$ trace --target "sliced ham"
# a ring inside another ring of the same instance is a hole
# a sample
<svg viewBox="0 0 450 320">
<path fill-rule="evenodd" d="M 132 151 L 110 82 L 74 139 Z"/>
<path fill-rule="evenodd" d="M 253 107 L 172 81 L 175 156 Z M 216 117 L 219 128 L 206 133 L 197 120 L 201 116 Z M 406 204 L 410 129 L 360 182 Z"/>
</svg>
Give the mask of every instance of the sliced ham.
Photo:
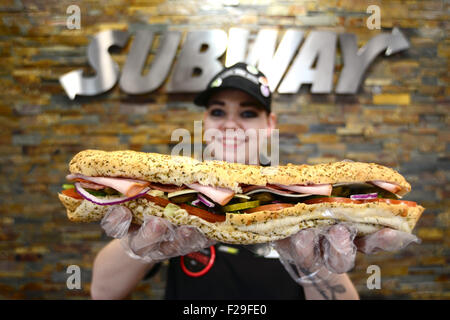
<svg viewBox="0 0 450 320">
<path fill-rule="evenodd" d="M 84 188 L 86 188 L 96 190 L 100 190 L 105 188 L 105 186 L 94 183 L 88 181 L 83 179 L 78 178 L 74 180 L 80 182 L 81 186 Z"/>
<path fill-rule="evenodd" d="M 315 195 L 323 195 L 330 196 L 332 192 L 332 186 L 331 184 L 327 184 L 305 185 L 287 185 L 277 184 L 277 186 L 282 188 L 283 189 L 290 190 L 295 192 L 300 193 Z"/>
<path fill-rule="evenodd" d="M 168 192 L 169 193 L 178 191 L 186 189 L 186 186 L 179 186 L 171 184 L 153 183 L 153 182 L 149 184 L 149 185 L 151 189 L 159 190 L 164 192 Z"/>
<path fill-rule="evenodd" d="M 401 190 L 402 189 L 399 185 L 383 181 L 378 180 L 374 180 L 369 182 L 383 189 L 391 192 L 395 194 Z"/>
<path fill-rule="evenodd" d="M 226 188 L 218 187 L 214 187 L 202 185 L 198 183 L 195 183 L 191 184 L 187 184 L 188 187 L 201 193 L 205 195 L 211 199 L 215 202 L 223 206 L 224 205 L 228 203 L 233 197 L 235 193 L 231 190 Z"/>
<path fill-rule="evenodd" d="M 80 178 L 94 183 L 100 185 L 109 187 L 114 189 L 127 196 L 128 197 L 132 197 L 138 194 L 148 186 L 149 182 L 133 179 L 120 178 L 102 177 L 92 177 L 86 176 L 79 174 L 71 174 L 66 177 L 69 180 L 74 180 Z"/>
<path fill-rule="evenodd" d="M 265 186 L 255 186 L 243 188 L 246 191 L 244 192 L 246 196 L 257 193 L 262 192 L 266 192 L 274 194 L 285 197 L 289 197 L 294 198 L 310 196 L 311 194 L 302 194 L 287 190 L 282 190 L 280 187 L 272 185 L 269 185 Z"/>
<path fill-rule="evenodd" d="M 285 190 L 275 185 L 273 185 L 269 184 L 265 186 L 253 185 L 249 185 L 241 186 L 242 192 L 245 194 L 252 191 L 257 190 L 274 190 L 282 194 L 291 194 L 295 193 L 293 191 Z"/>
</svg>

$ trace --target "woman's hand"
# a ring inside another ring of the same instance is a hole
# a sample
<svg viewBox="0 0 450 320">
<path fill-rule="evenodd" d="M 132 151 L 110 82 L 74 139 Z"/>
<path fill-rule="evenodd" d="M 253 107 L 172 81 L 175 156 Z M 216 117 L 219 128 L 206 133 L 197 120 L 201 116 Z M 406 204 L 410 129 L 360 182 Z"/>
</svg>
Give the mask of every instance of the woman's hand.
<svg viewBox="0 0 450 320">
<path fill-rule="evenodd" d="M 281 257 L 293 264 L 305 275 L 312 273 L 325 265 L 328 270 L 335 273 L 343 273 L 353 268 L 356 254 L 356 246 L 353 241 L 356 234 L 341 224 L 337 224 L 328 229 L 310 228 L 302 230 L 290 237 L 282 240 L 277 241 L 273 244 Z"/>
<path fill-rule="evenodd" d="M 303 287 L 307 299 L 359 299 L 358 294 L 346 272 L 353 269 L 357 250 L 369 254 L 381 250 L 396 251 L 405 247 L 410 243 L 420 241 L 417 237 L 408 233 L 386 228 L 364 237 L 356 238 L 357 231 L 349 225 L 341 223 L 330 227 L 305 229 L 288 238 L 274 242 L 273 245 L 279 254 L 281 262 L 292 278 Z"/>
<path fill-rule="evenodd" d="M 116 238 L 121 239 L 121 243 L 124 249 L 130 257 L 148 262 L 157 262 L 165 260 L 172 257 L 185 255 L 213 245 L 216 242 L 207 238 L 196 228 L 189 226 L 181 226 L 177 227 L 166 220 L 155 216 L 144 216 L 144 222 L 141 226 L 131 225 L 132 217 L 132 213 L 127 207 L 118 205 L 111 207 L 101 221 L 101 225 L 107 235 Z"/>
<path fill-rule="evenodd" d="M 357 250 L 366 254 L 370 254 L 381 250 L 388 251 L 397 251 L 407 246 L 412 242 L 421 242 L 415 235 L 389 228 L 382 229 L 372 234 L 362 237 L 356 237 L 357 231 L 349 225 L 341 223 L 325 228 L 310 228 L 301 230 L 292 236 L 274 243 L 274 247 L 279 253 L 281 257 L 293 264 L 300 270 L 311 273 L 324 266 L 331 272 L 339 274 L 347 272 L 353 268 Z"/>
</svg>

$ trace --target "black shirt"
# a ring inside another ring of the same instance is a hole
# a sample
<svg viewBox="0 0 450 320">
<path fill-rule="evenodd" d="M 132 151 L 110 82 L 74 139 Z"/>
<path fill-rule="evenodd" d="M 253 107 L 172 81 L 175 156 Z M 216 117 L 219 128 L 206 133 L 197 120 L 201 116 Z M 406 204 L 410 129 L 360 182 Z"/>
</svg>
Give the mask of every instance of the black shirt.
<svg viewBox="0 0 450 320">
<path fill-rule="evenodd" d="M 215 244 L 216 257 L 213 265 L 207 273 L 199 277 L 191 277 L 182 270 L 179 257 L 170 259 L 167 275 L 165 296 L 164 298 L 169 300 L 182 299 L 266 299 L 275 300 L 280 299 L 287 300 L 296 299 L 305 300 L 303 288 L 291 278 L 278 259 L 259 257 L 244 246 L 225 244 Z M 225 247 L 237 249 L 237 253 L 222 252 L 219 247 Z"/>
</svg>

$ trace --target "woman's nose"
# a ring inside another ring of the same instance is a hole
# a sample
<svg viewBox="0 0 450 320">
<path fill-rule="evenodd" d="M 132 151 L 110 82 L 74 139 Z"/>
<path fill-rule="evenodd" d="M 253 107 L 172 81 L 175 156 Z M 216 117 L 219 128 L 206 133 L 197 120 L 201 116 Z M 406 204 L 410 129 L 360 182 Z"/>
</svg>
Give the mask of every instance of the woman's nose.
<svg viewBox="0 0 450 320">
<path fill-rule="evenodd" d="M 228 116 L 222 126 L 223 129 L 237 129 L 241 128 L 240 126 L 234 117 L 230 116 L 229 117 Z"/>
</svg>

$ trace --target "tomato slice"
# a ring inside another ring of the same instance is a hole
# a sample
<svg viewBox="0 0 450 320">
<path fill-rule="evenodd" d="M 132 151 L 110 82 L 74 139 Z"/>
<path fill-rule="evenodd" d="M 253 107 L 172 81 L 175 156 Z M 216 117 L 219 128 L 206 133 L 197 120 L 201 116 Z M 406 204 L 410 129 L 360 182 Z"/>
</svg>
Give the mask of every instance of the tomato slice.
<svg viewBox="0 0 450 320">
<path fill-rule="evenodd" d="M 315 198 L 304 201 L 305 204 L 309 204 L 326 203 L 332 202 L 337 203 L 363 203 L 359 200 L 353 200 L 349 198 L 341 197 L 324 197 L 322 198 Z"/>
<path fill-rule="evenodd" d="M 185 204 L 174 204 L 185 210 L 191 215 L 195 215 L 209 222 L 222 222 L 226 220 L 226 219 L 225 215 L 218 215 L 202 209 Z M 170 203 L 173 203 L 168 200 L 163 198 L 151 196 L 152 195 L 145 194 L 144 197 L 150 201 L 155 203 L 155 204 L 160 206 L 165 207 Z"/>
<path fill-rule="evenodd" d="M 61 191 L 61 193 L 65 195 L 76 199 L 81 199 L 79 200 L 85 199 L 73 188 L 69 188 L 71 189 L 66 189 Z"/>
<path fill-rule="evenodd" d="M 389 199 L 380 198 L 363 200 L 353 200 L 349 198 L 339 197 L 325 197 L 323 198 L 318 198 L 310 199 L 303 202 L 306 204 L 329 203 L 345 203 L 362 204 L 372 202 L 382 202 L 390 204 L 395 204 L 395 205 L 399 204 L 408 206 L 413 207 L 417 206 L 417 203 L 412 201 Z"/>
<path fill-rule="evenodd" d="M 416 202 L 403 200 L 389 199 L 380 198 L 378 199 L 374 199 L 364 200 L 364 202 L 376 202 L 377 200 L 380 202 L 382 202 L 390 204 L 395 204 L 395 205 L 399 204 L 408 206 L 412 207 L 416 207 L 417 205 L 417 203 Z"/>
<path fill-rule="evenodd" d="M 170 203 L 172 203 L 168 200 L 160 197 L 156 197 L 146 194 L 144 194 L 143 197 L 159 206 L 165 207 Z"/>
<path fill-rule="evenodd" d="M 189 214 L 195 215 L 209 222 L 222 222 L 226 220 L 226 216 L 225 215 L 215 214 L 205 210 L 185 204 L 178 204 L 181 208 L 186 210 Z"/>
<path fill-rule="evenodd" d="M 285 208 L 293 207 L 294 206 L 293 204 L 285 203 L 278 203 L 274 204 L 269 204 L 261 206 L 256 207 L 251 209 L 245 210 L 245 213 L 252 213 L 262 211 L 276 211 L 281 210 Z"/>
</svg>

